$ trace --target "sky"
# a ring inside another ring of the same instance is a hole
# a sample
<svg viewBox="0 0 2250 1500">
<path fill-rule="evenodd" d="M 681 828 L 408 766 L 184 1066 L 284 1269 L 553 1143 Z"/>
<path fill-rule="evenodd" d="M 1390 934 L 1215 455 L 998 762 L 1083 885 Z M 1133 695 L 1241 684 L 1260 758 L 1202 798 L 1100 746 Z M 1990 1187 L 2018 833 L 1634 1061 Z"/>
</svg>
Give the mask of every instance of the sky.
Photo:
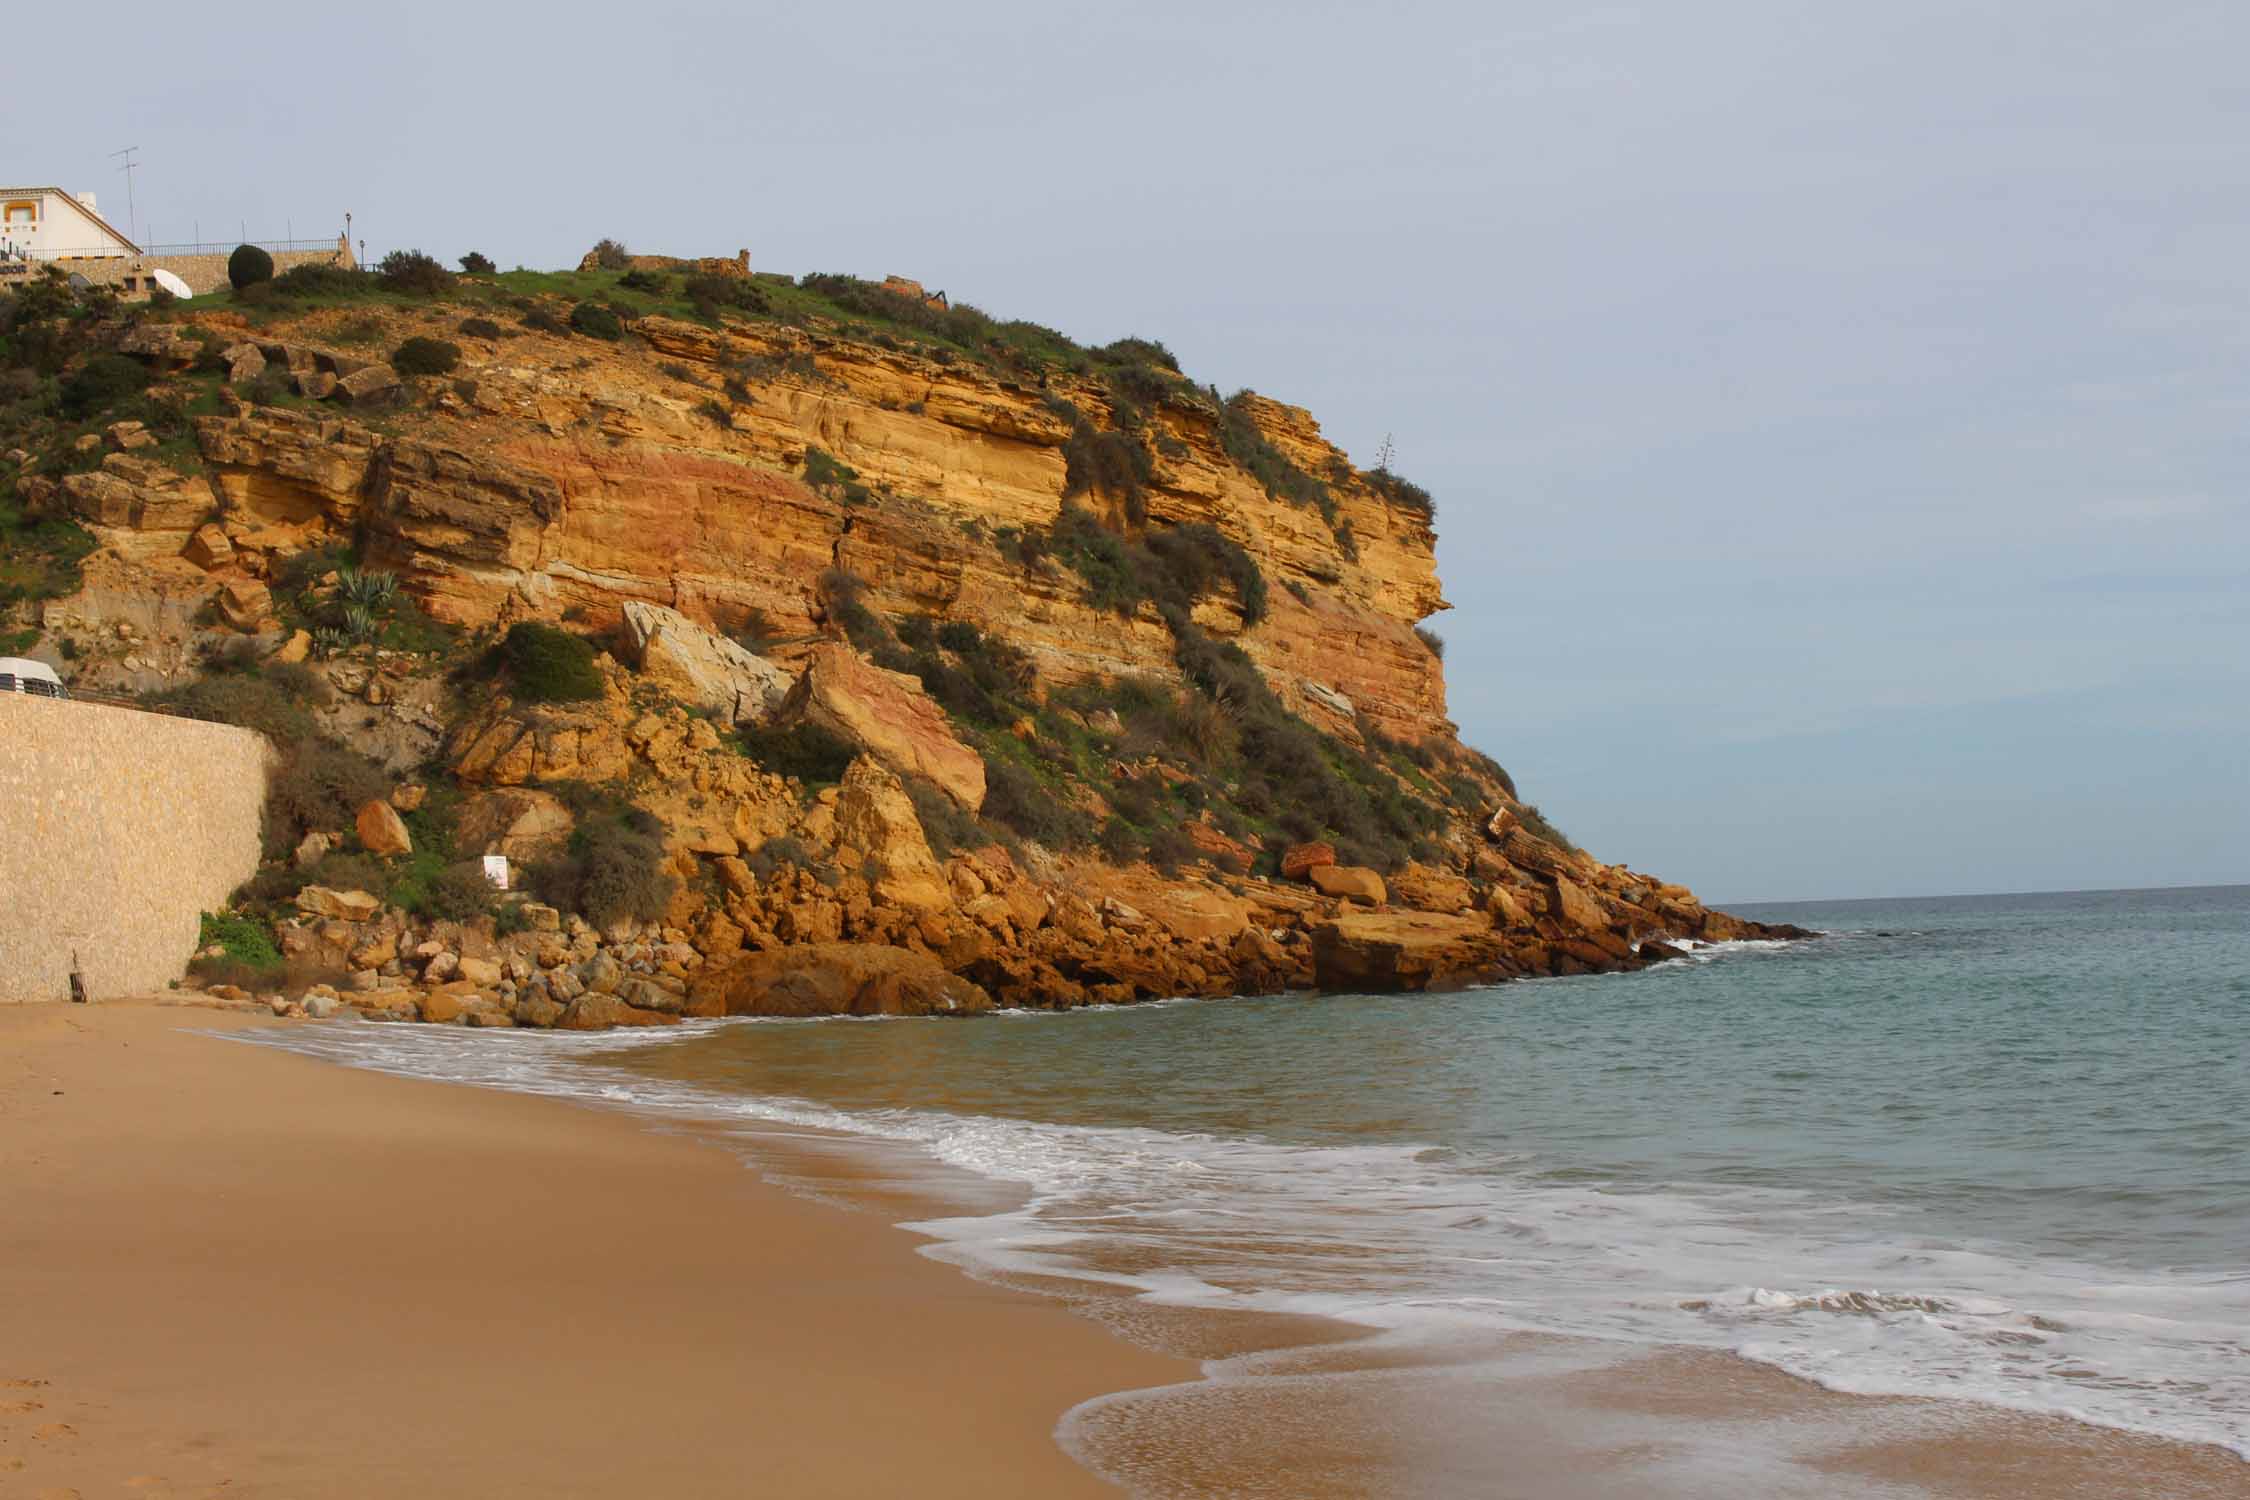
<svg viewBox="0 0 2250 1500">
<path fill-rule="evenodd" d="M 1704 3 L 1034 4 L 514 4 L 290 10 L 222 30 L 187 9 L 138 17 L 81 67 L 21 73 L 6 104 L 14 176 L 97 192 L 109 217 L 127 207 L 111 149 L 139 146 L 131 211 L 145 239 L 311 236 L 352 220 L 370 250 L 484 251 L 505 267 L 569 265 L 600 236 L 668 254 L 751 252 L 761 270 L 908 274 L 978 306 L 1097 341 L 1160 337 L 1196 379 L 1305 405 L 1363 466 L 1392 438 L 1397 469 L 1437 495 L 1452 714 L 1558 825 L 1595 853 L 1735 901 L 2250 881 L 2250 69 L 2250 10 L 2239 3 L 1713 0 Z M 70 11 L 37 6 L 10 24 L 24 55 L 79 55 L 87 43 Z"/>
</svg>

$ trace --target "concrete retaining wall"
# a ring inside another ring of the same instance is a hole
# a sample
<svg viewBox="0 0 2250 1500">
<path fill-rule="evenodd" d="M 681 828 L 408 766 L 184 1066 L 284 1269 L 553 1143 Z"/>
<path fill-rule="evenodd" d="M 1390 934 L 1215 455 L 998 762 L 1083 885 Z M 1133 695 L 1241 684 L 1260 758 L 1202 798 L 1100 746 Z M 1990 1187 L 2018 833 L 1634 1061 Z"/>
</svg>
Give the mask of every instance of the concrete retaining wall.
<svg viewBox="0 0 2250 1500">
<path fill-rule="evenodd" d="M 94 999 L 161 990 L 181 975 L 198 937 L 200 912 L 217 909 L 256 868 L 270 748 L 261 736 L 239 728 L 90 704 L 0 693 L 0 1001 L 66 999 L 73 949 Z"/>
</svg>

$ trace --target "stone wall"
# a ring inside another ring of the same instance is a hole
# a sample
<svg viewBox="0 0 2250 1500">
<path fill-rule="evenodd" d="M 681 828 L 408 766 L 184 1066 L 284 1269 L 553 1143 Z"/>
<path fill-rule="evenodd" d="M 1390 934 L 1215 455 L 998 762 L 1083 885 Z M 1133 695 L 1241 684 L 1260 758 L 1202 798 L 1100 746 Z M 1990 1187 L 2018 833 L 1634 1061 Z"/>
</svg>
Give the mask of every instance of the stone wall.
<svg viewBox="0 0 2250 1500">
<path fill-rule="evenodd" d="M 73 951 L 95 1000 L 161 989 L 181 975 L 197 941 L 199 913 L 220 908 L 233 890 L 256 870 L 269 748 L 263 737 L 239 728 L 93 704 L 0 693 L 0 1001 L 67 999 Z"/>
<path fill-rule="evenodd" d="M 81 259 L 67 263 L 67 269 L 96 284 L 117 286 L 127 300 L 145 299 L 154 286 L 149 274 L 159 268 L 179 276 L 197 296 L 228 286 L 227 268 L 232 249 L 222 254 L 160 254 Z M 354 256 L 340 245 L 312 250 L 270 251 L 276 276 L 301 265 L 320 264 L 352 268 L 357 264 Z"/>
</svg>

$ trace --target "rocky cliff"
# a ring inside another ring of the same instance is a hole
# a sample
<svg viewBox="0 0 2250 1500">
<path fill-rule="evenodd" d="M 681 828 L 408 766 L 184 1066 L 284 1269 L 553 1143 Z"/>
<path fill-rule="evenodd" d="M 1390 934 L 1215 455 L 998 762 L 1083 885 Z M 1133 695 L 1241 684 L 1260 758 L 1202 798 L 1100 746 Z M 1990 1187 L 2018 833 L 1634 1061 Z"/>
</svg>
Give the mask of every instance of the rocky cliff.
<svg viewBox="0 0 2250 1500">
<path fill-rule="evenodd" d="M 1394 474 L 1356 470 L 1306 412 L 1245 392 L 1227 400 L 1183 378 L 1160 346 L 1129 339 L 1101 349 L 837 279 L 672 278 L 644 269 L 371 292 L 361 281 L 285 297 L 211 298 L 136 321 L 79 309 L 63 385 L 100 360 L 137 362 L 155 384 L 120 407 L 18 429 L 11 490 L 34 522 L 79 527 L 96 547 L 68 591 L 39 605 L 37 644 L 87 686 L 161 694 L 186 711 L 241 715 L 241 698 L 196 687 L 269 657 L 328 743 L 412 787 L 408 819 L 434 784 L 448 859 L 497 852 L 562 866 L 619 807 L 654 824 L 661 903 L 451 916 L 397 872 L 415 852 L 305 813 L 270 851 L 285 868 L 348 855 L 372 912 L 265 882 L 285 948 L 320 959 L 387 1014 L 451 986 L 439 1013 L 533 1023 L 815 1008 L 963 1010 L 1310 985 L 1375 989 L 1643 964 L 1673 942 L 1749 932 L 1680 888 L 1601 863 L 1559 839 L 1491 760 L 1458 744 L 1428 618 L 1443 610 L 1429 497 Z M 527 650 L 593 651 L 602 653 L 572 692 L 530 691 Z M 470 989 L 440 958 L 498 965 Z M 897 959 L 834 961 L 840 941 Z"/>
</svg>

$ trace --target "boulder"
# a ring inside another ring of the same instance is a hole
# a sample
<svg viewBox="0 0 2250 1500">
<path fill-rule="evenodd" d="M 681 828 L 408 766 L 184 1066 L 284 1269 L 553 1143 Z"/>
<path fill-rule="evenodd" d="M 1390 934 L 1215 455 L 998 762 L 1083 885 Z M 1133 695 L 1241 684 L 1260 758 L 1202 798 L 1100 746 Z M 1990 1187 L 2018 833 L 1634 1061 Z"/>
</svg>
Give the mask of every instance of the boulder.
<svg viewBox="0 0 2250 1500">
<path fill-rule="evenodd" d="M 629 600 L 623 606 L 623 620 L 640 673 L 670 687 L 683 700 L 722 715 L 728 723 L 769 719 L 786 699 L 794 680 L 790 673 L 737 642 L 698 625 L 677 611 L 647 601 Z"/>
<path fill-rule="evenodd" d="M 271 592 L 265 583 L 253 579 L 229 579 L 221 588 L 217 596 L 219 611 L 229 623 L 241 630 L 254 630 L 272 615 Z"/>
<path fill-rule="evenodd" d="M 1179 941 L 1230 943 L 1248 928 L 1250 909 L 1249 902 L 1212 887 L 1182 884 L 1146 895 L 1147 915 Z"/>
<path fill-rule="evenodd" d="M 1321 990 L 1367 993 L 1422 990 L 1444 984 L 1496 977 L 1506 972 L 1504 943 L 1489 923 L 1476 916 L 1397 911 L 1342 914 L 1312 930 L 1315 979 Z"/>
<path fill-rule="evenodd" d="M 831 642 L 815 647 L 777 716 L 782 722 L 810 722 L 862 749 L 899 774 L 924 777 L 969 811 L 980 809 L 986 791 L 983 757 L 956 738 L 942 709 L 925 693 L 918 678 L 872 666 L 845 644 Z"/>
<path fill-rule="evenodd" d="M 566 804 L 554 794 L 527 787 L 508 787 L 479 793 L 465 801 L 458 811 L 456 845 L 466 853 L 496 853 L 523 863 L 557 851 L 572 833 L 576 820 Z"/>
<path fill-rule="evenodd" d="M 416 1008 L 421 1020 L 429 1024 L 453 1024 L 460 1021 L 466 1010 L 467 993 L 448 989 L 428 991 L 416 998 Z"/>
<path fill-rule="evenodd" d="M 1362 902 L 1369 905 L 1383 905 L 1389 898 L 1383 878 L 1372 869 L 1329 864 L 1312 866 L 1309 873 L 1312 884 L 1323 894 Z"/>
<path fill-rule="evenodd" d="M 221 351 L 221 357 L 227 366 L 227 381 L 229 385 L 243 385 L 254 381 L 266 371 L 268 361 L 256 343 L 245 341 L 228 347 Z"/>
<path fill-rule="evenodd" d="M 388 800 L 395 809 L 402 813 L 415 811 L 421 807 L 427 796 L 427 785 L 422 783 L 406 783 L 395 789 Z"/>
<path fill-rule="evenodd" d="M 341 890 L 309 884 L 300 890 L 294 899 L 296 908 L 311 915 L 339 921 L 355 922 L 371 920 L 381 911 L 382 901 L 371 893 L 355 890 Z"/>
<path fill-rule="evenodd" d="M 145 424 L 136 420 L 124 420 L 109 424 L 102 430 L 107 446 L 116 451 L 127 452 L 157 446 L 160 440 L 146 428 Z"/>
<path fill-rule="evenodd" d="M 275 652 L 272 661 L 285 664 L 305 662 L 310 652 L 311 640 L 309 632 L 301 628 L 294 631 L 291 635 Z"/>
<path fill-rule="evenodd" d="M 867 943 L 832 942 L 780 949 L 749 955 L 706 971 L 689 988 L 688 1013 L 696 1016 L 965 1015 L 993 1010 L 992 997 L 977 984 L 947 971 L 935 958 L 899 947 Z"/>
<path fill-rule="evenodd" d="M 213 493 L 205 477 L 185 475 L 162 463 L 134 454 L 110 453 L 96 469 L 63 477 L 55 504 L 80 518 L 104 545 L 132 563 L 148 563 L 159 557 L 176 559 L 210 512 Z M 102 439 L 89 433 L 97 450 Z"/>
<path fill-rule="evenodd" d="M 883 904 L 916 912 L 938 911 L 953 904 L 949 884 L 930 851 L 920 819 L 898 776 L 864 754 L 853 761 L 842 779 L 834 814 L 837 843 L 859 850 L 873 866 L 875 899 Z"/>
<path fill-rule="evenodd" d="M 296 868 L 303 869 L 315 864 L 331 850 L 333 842 L 329 834 L 318 830 L 307 833 L 293 851 L 292 862 Z"/>
<path fill-rule="evenodd" d="M 158 367 L 183 370 L 191 367 L 201 358 L 203 345 L 185 327 L 174 323 L 143 322 L 130 329 L 119 342 L 118 351 L 144 360 Z"/>
<path fill-rule="evenodd" d="M 1287 880 L 1309 880 L 1313 869 L 1337 865 L 1338 859 L 1337 852 L 1332 844 L 1325 842 L 1311 842 L 1290 846 L 1282 855 L 1280 865 L 1281 874 Z"/>
<path fill-rule="evenodd" d="M 1601 906 L 1577 884 L 1565 876 L 1557 875 L 1551 880 L 1554 899 L 1551 914 L 1566 928 L 1581 932 L 1605 931 L 1609 925 L 1608 916 Z"/>
<path fill-rule="evenodd" d="M 368 407 L 386 404 L 398 398 L 401 387 L 398 375 L 388 364 L 372 363 L 335 378 L 329 394 L 339 403 L 353 407 Z"/>
<path fill-rule="evenodd" d="M 1390 876 L 1386 882 L 1392 899 L 1403 905 L 1419 910 L 1452 913 L 1466 912 L 1474 905 L 1474 891 L 1469 882 L 1460 876 L 1419 864 L 1409 864 Z"/>
<path fill-rule="evenodd" d="M 502 977 L 502 966 L 493 960 L 462 955 L 457 961 L 454 971 L 458 978 L 481 989 L 487 989 L 498 985 Z"/>
<path fill-rule="evenodd" d="M 355 819 L 355 828 L 361 844 L 371 853 L 378 855 L 406 855 L 413 851 L 412 838 L 398 812 L 390 803 L 378 799 L 367 802 L 358 809 Z"/>
<path fill-rule="evenodd" d="M 327 1019 L 333 1017 L 342 1006 L 341 998 L 333 989 L 325 986 L 316 986 L 306 991 L 299 1001 L 307 1016 L 316 1019 Z"/>
<path fill-rule="evenodd" d="M 600 1030 L 623 1026 L 653 1026 L 677 1024 L 679 1018 L 674 1015 L 636 1008 L 613 995 L 589 992 L 571 1001 L 553 1021 L 555 1029 L 574 1030 Z"/>
</svg>

